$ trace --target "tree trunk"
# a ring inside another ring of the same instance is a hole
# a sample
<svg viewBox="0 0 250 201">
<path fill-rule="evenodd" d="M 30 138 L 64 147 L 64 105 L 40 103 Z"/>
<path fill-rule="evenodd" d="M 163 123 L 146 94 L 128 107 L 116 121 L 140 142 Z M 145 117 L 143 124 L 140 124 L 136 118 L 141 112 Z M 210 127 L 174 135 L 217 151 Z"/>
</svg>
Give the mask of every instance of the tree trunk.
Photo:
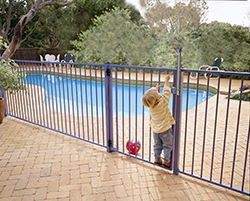
<svg viewBox="0 0 250 201">
<path fill-rule="evenodd" d="M 75 2 L 77 0 L 73 0 L 69 2 L 63 3 L 57 2 L 53 0 L 49 1 L 42 2 L 42 0 L 36 0 L 33 7 L 29 10 L 27 14 L 22 17 L 15 27 L 14 32 L 11 43 L 9 45 L 9 51 L 6 49 L 3 54 L 2 57 L 3 59 L 7 59 L 12 57 L 15 52 L 20 46 L 22 42 L 22 32 L 26 24 L 33 19 L 33 18 L 37 13 L 37 11 L 47 6 L 56 5 L 62 7 L 69 5 Z"/>
</svg>

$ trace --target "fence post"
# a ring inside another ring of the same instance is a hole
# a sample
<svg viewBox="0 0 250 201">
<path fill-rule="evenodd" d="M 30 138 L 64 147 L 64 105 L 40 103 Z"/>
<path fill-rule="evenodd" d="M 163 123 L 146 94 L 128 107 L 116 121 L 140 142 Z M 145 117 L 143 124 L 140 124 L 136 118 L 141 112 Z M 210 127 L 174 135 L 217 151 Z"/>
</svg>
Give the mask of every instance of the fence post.
<svg viewBox="0 0 250 201">
<path fill-rule="evenodd" d="M 181 53 L 182 49 L 181 46 L 178 46 L 177 51 L 177 71 L 174 78 L 174 84 L 173 91 L 174 96 L 173 101 L 173 113 L 176 123 L 176 124 L 174 127 L 173 151 L 172 154 L 173 154 L 172 158 L 173 162 L 172 163 L 173 168 L 173 172 L 176 176 L 178 174 L 179 164 L 179 158 L 180 144 L 181 124 L 182 103 L 182 91 L 183 75 L 181 71 Z"/>
<path fill-rule="evenodd" d="M 105 63 L 105 93 L 106 111 L 106 128 L 107 146 L 107 152 L 111 152 L 113 147 L 113 112 L 112 93 L 112 70 L 110 67 L 110 63 Z"/>
</svg>

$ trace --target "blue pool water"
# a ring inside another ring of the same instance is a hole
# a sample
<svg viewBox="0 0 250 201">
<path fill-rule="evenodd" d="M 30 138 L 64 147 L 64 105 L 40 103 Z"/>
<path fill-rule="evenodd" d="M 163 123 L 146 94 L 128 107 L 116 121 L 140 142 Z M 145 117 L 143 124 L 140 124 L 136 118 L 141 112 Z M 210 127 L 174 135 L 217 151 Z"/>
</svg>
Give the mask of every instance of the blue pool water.
<svg viewBox="0 0 250 201">
<path fill-rule="evenodd" d="M 91 81 L 93 82 L 83 80 L 61 77 L 50 75 L 41 75 L 37 74 L 35 75 L 27 75 L 26 79 L 22 81 L 27 83 L 43 87 L 46 91 L 46 96 L 44 100 L 45 104 L 52 109 L 66 113 L 92 116 L 97 116 L 102 117 L 102 115 L 105 115 L 105 87 L 104 83 Z M 117 85 L 117 91 L 114 83 L 113 85 L 113 115 L 115 116 L 118 114 L 119 117 L 127 117 L 142 116 L 143 112 L 143 106 L 141 102 L 143 94 L 143 86 L 137 86 L 137 95 L 136 92 L 136 86 L 121 85 Z M 195 107 L 196 103 L 196 90 L 189 89 L 189 100 L 188 109 Z M 186 111 L 187 89 L 183 88 L 183 92 L 182 107 L 182 111 Z M 202 91 L 198 91 L 198 104 L 199 104 L 206 100 L 206 92 Z M 144 115 L 149 117 L 149 112 L 148 108 L 144 107 Z M 169 107 L 172 111 L 172 95 L 171 95 Z M 151 87 L 145 87 L 144 91 L 148 90 Z M 208 93 L 209 98 L 214 94 Z M 130 93 L 128 92 L 130 87 Z M 121 98 L 124 97 L 124 100 Z"/>
</svg>

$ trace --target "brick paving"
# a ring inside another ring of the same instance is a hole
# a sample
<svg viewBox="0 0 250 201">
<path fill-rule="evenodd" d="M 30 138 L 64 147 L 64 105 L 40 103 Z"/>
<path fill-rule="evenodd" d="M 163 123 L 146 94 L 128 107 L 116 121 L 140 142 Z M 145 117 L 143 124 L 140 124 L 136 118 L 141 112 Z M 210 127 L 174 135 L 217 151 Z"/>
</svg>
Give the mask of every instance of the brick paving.
<svg viewBox="0 0 250 201">
<path fill-rule="evenodd" d="M 114 152 L 108 153 L 105 148 L 82 141 L 12 117 L 6 117 L 0 127 L 0 201 L 9 200 L 85 200 L 89 201 L 96 200 L 185 200 L 249 200 L 248 196 L 187 176 L 181 174 L 177 175 L 173 175 L 171 171 L 166 170 L 145 162 L 140 161 Z M 243 110 L 241 115 L 246 125 L 249 124 L 249 110 Z M 228 88 L 228 80 L 221 79 L 221 86 L 220 90 L 227 92 Z M 232 89 L 237 89 L 240 85 L 240 81 L 232 80 Z M 210 80 L 210 85 L 216 88 L 217 84 L 217 80 Z M 221 98 L 222 104 L 226 106 L 226 99 Z M 245 108 L 249 108 L 249 103 L 242 103 Z M 200 83 L 206 84 L 206 80 L 201 78 Z M 232 103 L 232 108 L 236 108 L 238 103 Z M 233 137 L 235 134 L 234 127 L 231 128 Z M 232 170 L 230 165 L 224 169 Z M 195 83 L 197 80 L 189 80 Z M 204 120 L 201 119 L 201 127 Z M 133 73 L 130 78 L 133 79 Z"/>
<path fill-rule="evenodd" d="M 249 200 L 249 196 L 243 195 L 239 193 L 180 174 L 178 176 L 167 170 L 158 167 L 114 152 L 108 153 L 105 148 L 82 141 L 12 117 L 6 117 L 0 127 L 0 201 L 15 200 L 85 200 L 89 201 L 98 200 L 162 200 Z"/>
</svg>

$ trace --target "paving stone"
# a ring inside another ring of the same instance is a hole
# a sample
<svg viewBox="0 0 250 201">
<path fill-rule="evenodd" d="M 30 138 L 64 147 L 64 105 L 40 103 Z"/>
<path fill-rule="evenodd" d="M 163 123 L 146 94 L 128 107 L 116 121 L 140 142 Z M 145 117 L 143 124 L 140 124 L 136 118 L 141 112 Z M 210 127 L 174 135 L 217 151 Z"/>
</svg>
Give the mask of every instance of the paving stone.
<svg viewBox="0 0 250 201">
<path fill-rule="evenodd" d="M 47 195 L 47 188 L 43 187 L 45 188 L 37 188 L 35 195 L 35 200 L 45 200 Z"/>
</svg>

